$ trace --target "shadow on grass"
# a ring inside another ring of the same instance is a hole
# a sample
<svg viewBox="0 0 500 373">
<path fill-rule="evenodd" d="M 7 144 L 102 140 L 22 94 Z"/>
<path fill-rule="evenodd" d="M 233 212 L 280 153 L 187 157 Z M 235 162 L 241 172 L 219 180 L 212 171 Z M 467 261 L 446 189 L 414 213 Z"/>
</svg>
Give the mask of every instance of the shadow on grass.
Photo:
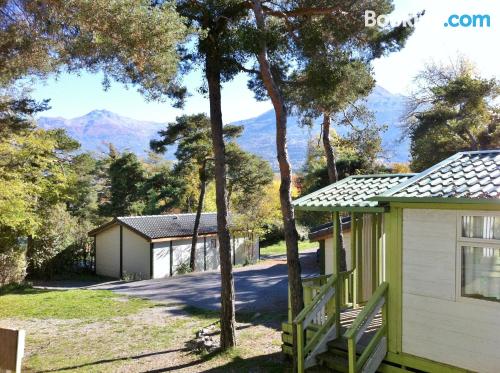
<svg viewBox="0 0 500 373">
<path fill-rule="evenodd" d="M 244 312 L 236 311 L 236 322 L 241 323 L 265 326 L 276 330 L 281 331 L 281 323 L 287 320 L 287 314 L 285 313 L 273 312 L 275 313 L 267 312 Z M 168 312 L 181 315 L 186 314 L 201 320 L 208 320 L 219 319 L 220 315 L 220 311 L 208 310 L 192 306 L 182 306 L 175 309 L 169 309 Z"/>
<path fill-rule="evenodd" d="M 154 356 L 183 351 L 188 351 L 184 348 L 182 349 L 177 349 L 167 350 L 143 354 L 139 355 L 122 357 L 116 358 L 104 359 L 78 365 L 76 365 L 60 368 L 46 370 L 38 371 L 39 373 L 58 372 L 94 366 L 102 364 L 117 362 L 119 361 L 136 360 L 143 358 Z"/>
<path fill-rule="evenodd" d="M 231 361 L 221 366 L 203 371 L 202 372 L 212 373 L 221 372 L 259 372 L 272 373 L 291 372 L 292 368 L 290 363 L 284 360 L 282 353 L 275 353 L 273 354 L 256 356 L 254 357 L 245 359 L 239 356 L 235 356 Z"/>
<path fill-rule="evenodd" d="M 17 295 L 32 294 L 36 294 L 45 293 L 50 291 L 52 290 L 39 289 L 33 288 L 31 284 L 27 283 L 13 283 L 15 284 L 11 284 L 5 285 L 0 287 L 0 296 L 3 295 Z"/>
<path fill-rule="evenodd" d="M 199 372 L 234 372 L 245 371 L 273 373 L 284 372 L 291 372 L 290 364 L 284 358 L 282 353 L 279 352 L 267 355 L 262 355 L 245 359 L 238 355 L 229 358 L 231 360 L 224 365 Z M 106 359 L 103 359 L 87 363 L 59 368 L 37 371 L 40 373 L 61 372 L 84 368 L 98 368 L 98 365 L 123 361 L 138 360 L 144 358 L 178 352 L 185 352 L 190 350 L 187 348 L 182 348 L 148 353 L 137 355 Z M 232 351 L 224 352 L 217 350 L 210 353 L 199 355 L 198 359 L 178 365 L 146 371 L 151 373 L 175 371 L 186 368 L 193 367 L 211 360 L 219 356 L 230 355 Z"/>
<path fill-rule="evenodd" d="M 251 358 L 243 358 L 238 355 L 232 357 L 230 361 L 221 366 L 205 370 L 198 370 L 198 372 L 250 372 L 259 372 L 272 373 L 291 372 L 291 366 L 283 357 L 281 351 L 273 354 L 256 356 Z M 186 368 L 193 367 L 213 359 L 219 356 L 223 356 L 227 354 L 231 354 L 231 352 L 222 352 L 219 350 L 203 355 L 198 359 L 190 362 L 169 367 L 145 371 L 144 373 L 155 373 L 175 371 Z"/>
</svg>

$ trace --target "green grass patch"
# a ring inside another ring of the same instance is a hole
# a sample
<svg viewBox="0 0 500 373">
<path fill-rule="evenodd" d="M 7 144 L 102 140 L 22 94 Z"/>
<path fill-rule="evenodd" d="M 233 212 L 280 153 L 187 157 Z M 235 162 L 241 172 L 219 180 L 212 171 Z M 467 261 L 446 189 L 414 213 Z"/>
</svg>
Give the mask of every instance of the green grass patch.
<svg viewBox="0 0 500 373">
<path fill-rule="evenodd" d="M 104 319 L 133 314 L 145 308 L 154 306 L 154 303 L 146 300 L 118 295 L 106 290 L 50 290 L 36 289 L 28 287 L 16 289 L 13 293 L 0 296 L 0 318 L 33 318 L 46 319 L 50 318 L 61 319 Z"/>
<path fill-rule="evenodd" d="M 286 255 L 286 246 L 285 241 L 280 241 L 280 242 L 260 248 L 261 255 Z M 299 251 L 309 250 L 312 249 L 319 248 L 318 242 L 311 242 L 307 240 L 303 241 L 299 241 Z"/>
</svg>

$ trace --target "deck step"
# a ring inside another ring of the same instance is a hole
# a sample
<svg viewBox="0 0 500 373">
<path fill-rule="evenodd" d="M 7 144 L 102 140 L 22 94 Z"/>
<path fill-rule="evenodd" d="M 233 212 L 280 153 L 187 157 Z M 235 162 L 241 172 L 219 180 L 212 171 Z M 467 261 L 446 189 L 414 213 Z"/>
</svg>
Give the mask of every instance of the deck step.
<svg viewBox="0 0 500 373">
<path fill-rule="evenodd" d="M 347 341 L 345 338 L 341 337 L 340 338 L 330 341 L 327 345 L 330 352 L 345 355 L 343 354 L 347 355 L 348 348 Z M 359 355 L 364 351 L 365 347 L 365 346 L 358 344 L 356 344 L 356 354 Z"/>
<path fill-rule="evenodd" d="M 316 366 L 309 368 L 304 371 L 307 373 L 336 373 L 336 371 L 325 366 L 320 366 L 316 365 Z"/>
<path fill-rule="evenodd" d="M 327 368 L 336 372 L 348 373 L 349 369 L 347 356 L 340 355 L 332 352 L 328 351 L 317 356 L 318 365 Z"/>
</svg>

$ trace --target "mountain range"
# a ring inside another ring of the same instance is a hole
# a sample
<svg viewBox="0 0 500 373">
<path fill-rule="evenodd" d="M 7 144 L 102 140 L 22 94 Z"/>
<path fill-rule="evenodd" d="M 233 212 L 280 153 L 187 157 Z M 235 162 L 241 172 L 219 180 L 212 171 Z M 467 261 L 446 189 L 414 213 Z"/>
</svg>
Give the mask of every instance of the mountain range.
<svg viewBox="0 0 500 373">
<path fill-rule="evenodd" d="M 158 131 L 166 127 L 166 123 L 137 120 L 121 116 L 106 110 L 95 110 L 81 117 L 69 119 L 58 117 L 41 117 L 37 120 L 39 127 L 46 129 L 61 128 L 66 130 L 69 135 L 79 141 L 84 151 L 102 152 L 107 150 L 107 144 L 112 143 L 119 150 L 127 150 L 135 153 L 139 156 L 146 156 L 150 140 L 157 137 Z M 400 142 L 401 130 L 398 125 L 399 120 L 404 108 L 405 96 L 393 94 L 378 85 L 368 97 L 366 103 L 367 107 L 375 113 L 377 123 L 387 125 L 388 129 L 382 135 L 386 159 L 392 162 L 401 162 L 408 160 L 409 141 Z M 273 168 L 277 168 L 275 144 L 275 122 L 274 111 L 271 110 L 253 118 L 239 121 L 233 124 L 244 125 L 244 132 L 238 141 L 244 149 L 260 156 L 272 163 Z M 290 159 L 295 169 L 301 166 L 305 160 L 308 141 L 312 136 L 317 136 L 319 132 L 319 124 L 309 128 L 300 127 L 298 117 L 288 117 L 288 148 Z M 165 156 L 169 159 L 174 159 L 174 149 L 170 149 Z"/>
</svg>

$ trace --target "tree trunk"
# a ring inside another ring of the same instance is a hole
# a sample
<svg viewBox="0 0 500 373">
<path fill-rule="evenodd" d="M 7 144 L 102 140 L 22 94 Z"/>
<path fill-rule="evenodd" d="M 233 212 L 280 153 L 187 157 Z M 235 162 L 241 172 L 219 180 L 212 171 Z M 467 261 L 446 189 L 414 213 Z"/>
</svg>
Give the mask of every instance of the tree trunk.
<svg viewBox="0 0 500 373">
<path fill-rule="evenodd" d="M 295 219 L 291 196 L 292 173 L 287 150 L 287 111 L 283 97 L 272 74 L 269 62 L 267 58 L 267 45 L 265 39 L 261 37 L 259 52 L 257 56 L 264 85 L 272 101 L 276 117 L 276 135 L 277 155 L 279 166 L 281 179 L 280 190 L 280 200 L 284 226 L 285 239 L 287 248 L 288 277 L 290 290 L 292 318 L 296 317 L 304 307 L 303 296 L 303 291 L 301 279 L 301 269 L 298 250 L 298 236 L 295 225 Z M 253 0 L 253 10 L 255 15 L 257 27 L 261 32 L 265 31 L 265 21 L 260 0 Z M 297 345 L 294 332 L 294 351 Z M 294 353 L 294 365 L 296 368 L 296 353 Z"/>
<path fill-rule="evenodd" d="M 323 128 L 322 130 L 323 136 L 322 140 L 327 162 L 327 168 L 329 180 L 330 184 L 338 181 L 338 174 L 336 164 L 336 159 L 334 151 L 330 139 L 330 125 L 331 121 L 330 114 L 326 113 L 323 113 Z"/>
<path fill-rule="evenodd" d="M 334 183 L 338 181 L 338 172 L 336 164 L 336 158 L 334 150 L 330 140 L 330 132 L 331 118 L 329 113 L 323 113 L 322 132 L 323 136 L 322 140 L 326 158 L 327 162 L 327 169 L 330 183 Z M 340 246 L 341 244 L 340 267 L 341 271 L 347 271 L 346 258 L 346 254 L 343 237 L 341 219 L 340 215 L 339 213 L 340 227 Z"/>
<path fill-rule="evenodd" d="M 200 171 L 200 191 L 197 209 L 195 218 L 193 234 L 191 250 L 190 257 L 190 267 L 191 271 L 195 271 L 196 249 L 197 242 L 199 230 L 199 226 L 204 203 L 205 194 L 206 190 L 207 179 L 206 174 L 206 169 L 207 159 L 204 159 Z"/>
<path fill-rule="evenodd" d="M 211 132 L 213 145 L 216 193 L 217 217 L 217 226 L 218 230 L 221 277 L 221 335 L 220 342 L 222 351 L 234 346 L 236 343 L 235 328 L 235 309 L 234 304 L 235 300 L 234 281 L 232 270 L 230 236 L 228 226 L 228 215 L 226 189 L 225 148 L 223 136 L 223 124 L 221 106 L 221 92 L 220 55 L 216 41 L 207 49 L 205 70 L 208 84 L 210 108 Z M 206 40 L 215 40 L 216 36 L 209 33 Z"/>
</svg>

